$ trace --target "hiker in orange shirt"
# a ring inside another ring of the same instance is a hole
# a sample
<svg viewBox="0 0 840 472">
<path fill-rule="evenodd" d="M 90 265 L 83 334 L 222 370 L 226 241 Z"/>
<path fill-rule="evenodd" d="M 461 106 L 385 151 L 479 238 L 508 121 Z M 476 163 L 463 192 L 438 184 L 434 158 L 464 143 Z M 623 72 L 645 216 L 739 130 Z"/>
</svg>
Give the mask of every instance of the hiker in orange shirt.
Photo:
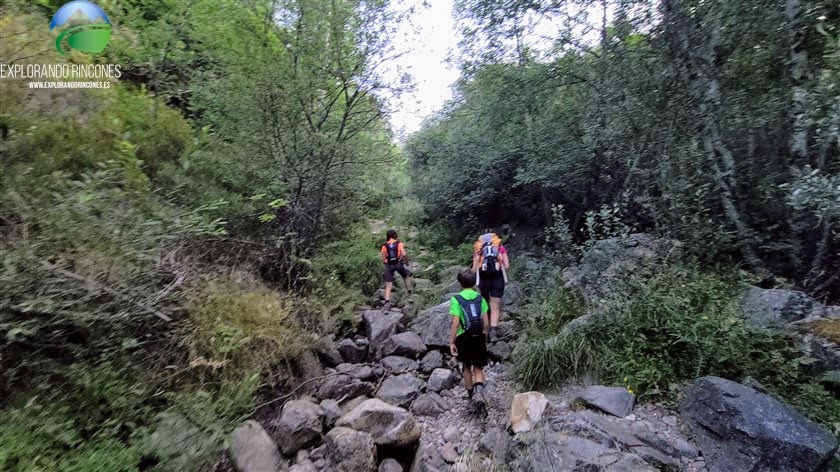
<svg viewBox="0 0 840 472">
<path fill-rule="evenodd" d="M 407 292 L 411 294 L 411 272 L 405 265 L 407 262 L 407 255 L 403 243 L 398 240 L 397 230 L 391 229 L 387 233 L 386 242 L 382 245 L 380 250 L 385 268 L 383 275 L 386 284 L 384 297 L 385 301 L 382 310 L 389 311 L 391 306 L 390 299 L 394 281 L 394 273 L 397 272 L 403 277 Z"/>
</svg>

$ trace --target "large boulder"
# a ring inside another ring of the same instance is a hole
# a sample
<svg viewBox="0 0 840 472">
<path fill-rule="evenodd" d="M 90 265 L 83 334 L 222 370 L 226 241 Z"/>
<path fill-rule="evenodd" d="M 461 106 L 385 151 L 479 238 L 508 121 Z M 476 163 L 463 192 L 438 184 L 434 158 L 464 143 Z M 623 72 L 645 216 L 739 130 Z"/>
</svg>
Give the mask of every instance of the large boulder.
<svg viewBox="0 0 840 472">
<path fill-rule="evenodd" d="M 327 433 L 325 437 L 325 457 L 326 465 L 322 470 L 341 472 L 372 472 L 376 470 L 377 464 L 377 450 L 372 436 L 368 433 L 345 427 L 336 427 Z"/>
<path fill-rule="evenodd" d="M 530 392 L 516 394 L 512 400 L 510 416 L 510 421 L 512 432 L 519 433 L 530 431 L 540 420 L 548 404 L 547 398 L 541 392 L 532 391 Z"/>
<path fill-rule="evenodd" d="M 635 396 L 622 387 L 590 386 L 578 395 L 577 399 L 588 406 L 619 417 L 624 417 L 630 414 L 634 406 Z"/>
<path fill-rule="evenodd" d="M 381 385 L 376 393 L 376 397 L 390 404 L 402 407 L 408 407 L 412 401 L 416 399 L 420 394 L 422 388 L 426 385 L 423 381 L 410 374 L 407 373 L 387 378 Z"/>
<path fill-rule="evenodd" d="M 417 361 L 405 357 L 397 356 L 387 356 L 381 360 L 381 365 L 385 370 L 387 372 L 391 374 L 397 374 L 416 370 L 417 366 Z"/>
<path fill-rule="evenodd" d="M 511 350 L 510 346 L 507 342 L 503 341 L 499 341 L 488 346 L 488 354 L 491 359 L 498 362 L 504 361 L 509 359 L 511 354 Z"/>
<path fill-rule="evenodd" d="M 428 435 L 421 436 L 419 445 L 409 472 L 442 472 L 446 471 L 448 466 L 440 455 L 438 447 L 433 439 Z"/>
<path fill-rule="evenodd" d="M 539 429 L 523 434 L 515 436 L 513 447 L 517 452 L 516 457 L 508 463 L 508 470 L 527 471 L 560 470 L 588 471 L 621 470 L 609 468 L 626 460 L 626 456 L 631 455 L 615 447 L 611 447 L 594 440 L 578 436 L 553 431 L 544 426 Z M 646 466 L 642 460 L 636 468 L 622 471 L 631 472 L 652 472 L 658 469 Z M 564 465 L 558 469 L 557 464 Z"/>
<path fill-rule="evenodd" d="M 583 254 L 579 264 L 566 270 L 563 275 L 569 286 L 578 288 L 588 300 L 595 302 L 604 297 L 614 286 L 618 282 L 632 274 L 655 270 L 667 260 L 672 260 L 678 257 L 682 243 L 674 240 L 655 238 L 645 234 L 633 234 L 628 236 L 616 237 L 598 241 Z"/>
<path fill-rule="evenodd" d="M 367 359 L 368 349 L 368 342 L 365 340 L 364 344 L 358 343 L 350 339 L 343 339 L 338 344 L 336 348 L 344 362 L 352 364 L 364 363 Z"/>
<path fill-rule="evenodd" d="M 317 354 L 320 360 L 325 366 L 330 367 L 334 367 L 343 362 L 342 357 L 336 348 L 330 345 L 331 346 L 321 346 L 316 349 Z"/>
<path fill-rule="evenodd" d="M 434 369 L 442 367 L 444 366 L 443 356 L 440 351 L 436 350 L 429 351 L 421 360 L 419 368 L 422 373 L 427 374 L 431 373 Z"/>
<path fill-rule="evenodd" d="M 452 370 L 441 368 L 436 368 L 431 374 L 428 381 L 428 390 L 432 392 L 438 392 L 450 389 L 459 383 L 459 378 Z"/>
<path fill-rule="evenodd" d="M 402 313 L 390 312 L 386 313 L 376 310 L 369 310 L 364 313 L 363 317 L 365 328 L 365 334 L 369 342 L 368 355 L 376 359 L 381 357 L 379 352 L 386 340 L 398 332 L 398 330 L 402 323 L 404 315 Z"/>
<path fill-rule="evenodd" d="M 730 472 L 768 470 L 781 472 L 822 470 L 838 449 L 838 439 L 825 428 L 813 422 L 780 401 L 749 387 L 717 377 L 704 377 L 698 379 L 690 386 L 680 407 L 681 414 L 693 431 L 710 471 Z"/>
<path fill-rule="evenodd" d="M 336 371 L 350 376 L 351 378 L 359 380 L 372 380 L 376 377 L 371 366 L 364 364 L 353 364 L 343 363 L 336 366 Z"/>
<path fill-rule="evenodd" d="M 322 400 L 330 398 L 339 400 L 345 397 L 351 398 L 363 395 L 371 395 L 375 387 L 369 382 L 354 379 L 348 375 L 344 374 L 332 375 L 322 380 L 316 393 L 317 400 Z"/>
<path fill-rule="evenodd" d="M 393 355 L 406 357 L 416 359 L 426 352 L 426 346 L 421 338 L 417 333 L 409 331 L 393 335 L 386 340 L 382 346 L 380 352 L 382 356 L 388 356 Z"/>
<path fill-rule="evenodd" d="M 792 290 L 774 289 L 764 289 L 756 287 L 750 287 L 744 294 L 742 300 L 742 309 L 748 321 L 754 325 L 762 327 L 781 327 L 788 323 L 802 320 L 811 316 L 819 316 L 826 310 L 821 303 L 802 292 Z"/>
<path fill-rule="evenodd" d="M 449 344 L 449 336 L 451 325 L 451 315 L 449 314 L 450 304 L 445 302 L 423 311 L 414 318 L 410 325 L 410 330 L 419 333 L 425 345 L 431 348 L 448 348 Z"/>
<path fill-rule="evenodd" d="M 415 421 L 413 415 L 403 408 L 397 407 L 377 399 L 371 399 L 362 403 L 338 420 L 336 425 L 351 428 L 358 431 L 363 431 L 370 434 L 377 445 L 382 446 L 401 448 L 411 447 L 419 440 L 421 432 Z"/>
<path fill-rule="evenodd" d="M 305 400 L 291 400 L 284 405 L 277 427 L 279 435 L 285 439 L 280 444 L 282 452 L 289 457 L 299 450 L 308 446 L 320 439 L 323 430 L 324 420 L 324 413 L 320 406 Z"/>
<path fill-rule="evenodd" d="M 448 405 L 445 400 L 436 393 L 432 392 L 422 394 L 415 399 L 412 403 L 410 409 L 411 412 L 416 415 L 427 416 L 436 416 L 448 410 Z"/>
<path fill-rule="evenodd" d="M 644 458 L 647 463 L 653 463 L 666 469 L 697 457 L 697 450 L 688 442 L 672 432 L 662 431 L 658 428 L 650 429 L 642 422 L 631 422 L 620 420 L 589 410 L 582 410 L 554 418 L 550 422 L 551 430 L 588 439 L 604 447 L 618 449 L 631 452 L 638 457 Z M 635 457 L 618 463 L 612 470 L 620 469 L 625 462 L 635 462 Z"/>
<path fill-rule="evenodd" d="M 248 420 L 233 430 L 229 450 L 231 459 L 237 471 L 242 472 L 273 472 L 286 471 L 288 467 L 276 445 L 259 423 L 253 420 Z"/>
</svg>

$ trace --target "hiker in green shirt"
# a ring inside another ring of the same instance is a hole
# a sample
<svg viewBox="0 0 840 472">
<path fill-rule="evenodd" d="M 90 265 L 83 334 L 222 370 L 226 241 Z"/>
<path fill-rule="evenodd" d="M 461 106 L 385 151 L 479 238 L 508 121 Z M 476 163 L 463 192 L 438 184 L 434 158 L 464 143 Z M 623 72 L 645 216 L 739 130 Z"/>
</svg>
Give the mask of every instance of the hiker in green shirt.
<svg viewBox="0 0 840 472">
<path fill-rule="evenodd" d="M 488 315 L 489 308 L 487 303 L 475 289 L 476 275 L 471 269 L 464 269 L 457 275 L 457 279 L 463 290 L 457 295 L 451 298 L 450 314 L 452 315 L 452 322 L 450 332 L 450 352 L 462 363 L 464 382 L 470 399 L 474 400 L 477 406 L 484 407 L 486 403 L 484 396 L 484 389 L 485 377 L 483 370 L 487 363 L 488 357 L 486 341 L 489 324 Z"/>
</svg>

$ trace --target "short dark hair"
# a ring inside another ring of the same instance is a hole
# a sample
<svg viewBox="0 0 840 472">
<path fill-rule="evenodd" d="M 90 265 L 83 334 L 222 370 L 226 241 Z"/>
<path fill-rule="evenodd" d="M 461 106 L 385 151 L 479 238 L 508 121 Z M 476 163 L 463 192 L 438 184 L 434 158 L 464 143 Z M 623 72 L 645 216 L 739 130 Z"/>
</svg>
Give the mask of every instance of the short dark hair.
<svg viewBox="0 0 840 472">
<path fill-rule="evenodd" d="M 387 239 L 397 239 L 397 231 L 394 229 L 389 229 L 387 232 Z"/>
<path fill-rule="evenodd" d="M 470 269 L 464 269 L 458 273 L 457 278 L 458 283 L 460 284 L 462 288 L 471 288 L 475 286 L 476 282 L 476 276 L 475 272 Z"/>
</svg>

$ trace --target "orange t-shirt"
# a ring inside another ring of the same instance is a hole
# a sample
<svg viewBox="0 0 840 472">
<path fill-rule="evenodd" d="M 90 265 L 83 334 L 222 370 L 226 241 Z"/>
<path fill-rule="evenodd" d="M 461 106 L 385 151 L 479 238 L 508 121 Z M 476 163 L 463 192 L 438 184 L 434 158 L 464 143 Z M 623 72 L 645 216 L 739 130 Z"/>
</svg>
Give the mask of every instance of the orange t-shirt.
<svg viewBox="0 0 840 472">
<path fill-rule="evenodd" d="M 383 257 L 383 262 L 387 263 L 388 261 L 387 253 L 387 249 L 386 245 L 394 242 L 398 240 L 394 239 L 390 239 L 384 244 L 383 244 L 380 251 Z M 397 248 L 397 256 L 401 259 L 406 256 L 406 254 L 403 243 L 399 241 Z"/>
</svg>

